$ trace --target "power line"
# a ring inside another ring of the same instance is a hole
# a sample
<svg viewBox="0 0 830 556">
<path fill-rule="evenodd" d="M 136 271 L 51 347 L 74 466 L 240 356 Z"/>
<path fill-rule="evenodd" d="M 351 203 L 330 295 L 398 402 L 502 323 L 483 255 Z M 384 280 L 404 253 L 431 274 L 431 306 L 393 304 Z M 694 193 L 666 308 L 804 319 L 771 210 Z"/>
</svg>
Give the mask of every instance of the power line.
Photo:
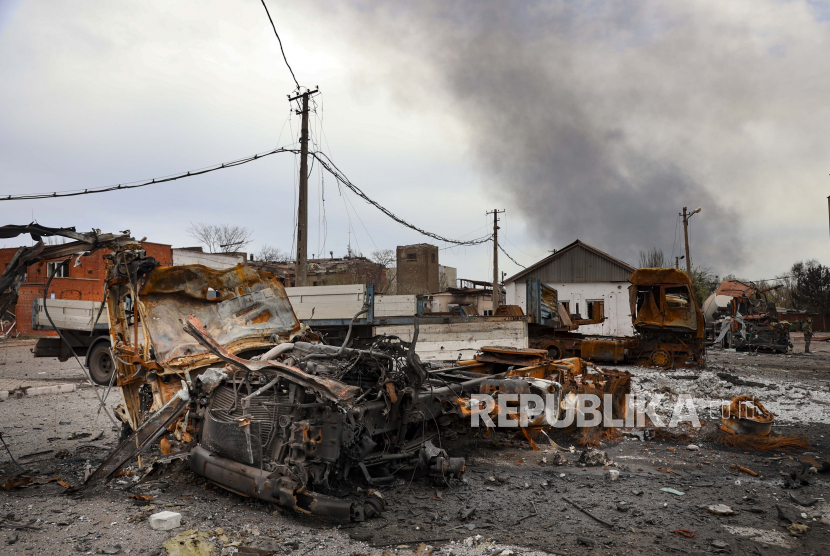
<svg viewBox="0 0 830 556">
<path fill-rule="evenodd" d="M 407 222 L 367 196 L 362 190 L 350 181 L 325 153 L 317 151 L 313 153 L 309 153 L 317 159 L 319 163 L 341 183 L 364 200 L 400 224 L 424 235 L 443 242 L 459 245 L 475 245 L 489 241 L 491 237 L 489 234 L 472 240 L 464 241 L 449 239 L 439 235 L 422 229 Z"/>
<path fill-rule="evenodd" d="M 507 253 L 500 243 L 498 246 L 501 251 L 515 264 L 523 268 L 527 268 L 526 266 L 519 263 L 508 253 Z"/>
<path fill-rule="evenodd" d="M 297 89 L 300 89 L 300 86 L 290 65 L 285 54 L 281 40 L 278 34 L 273 21 L 270 15 L 270 13 L 264 0 L 261 0 L 263 6 L 274 31 L 280 47 L 280 49 L 286 65 L 287 66 L 296 85 Z"/>
<path fill-rule="evenodd" d="M 68 197 L 138 188 L 150 185 L 174 181 L 237 166 L 275 154 L 289 152 L 296 155 L 300 153 L 299 149 L 281 147 L 266 152 L 220 164 L 158 178 L 141 181 L 102 187 L 60 191 L 45 193 L 24 194 L 0 196 L 0 201 L 30 200 Z M 341 183 L 364 200 L 400 224 L 421 234 L 443 242 L 459 245 L 477 245 L 491 240 L 491 234 L 471 240 L 453 240 L 420 228 L 402 219 L 389 210 L 367 196 L 361 189 L 351 182 L 326 154 L 318 151 L 308 153 L 340 183 Z"/>
<path fill-rule="evenodd" d="M 286 152 L 299 153 L 299 149 L 293 149 L 280 147 L 270 151 L 220 164 L 158 178 L 137 182 L 133 182 L 97 188 L 91 188 L 42 193 L 9 195 L 0 197 L 0 201 L 33 200 L 49 198 L 56 198 L 69 197 L 122 190 L 134 189 L 151 185 L 174 181 L 185 178 L 202 175 L 219 170 L 245 164 L 274 154 Z"/>
<path fill-rule="evenodd" d="M 533 256 L 523 251 L 511 240 L 502 232 L 503 237 L 520 252 L 526 256 L 531 257 L 529 258 L 534 258 Z"/>
</svg>

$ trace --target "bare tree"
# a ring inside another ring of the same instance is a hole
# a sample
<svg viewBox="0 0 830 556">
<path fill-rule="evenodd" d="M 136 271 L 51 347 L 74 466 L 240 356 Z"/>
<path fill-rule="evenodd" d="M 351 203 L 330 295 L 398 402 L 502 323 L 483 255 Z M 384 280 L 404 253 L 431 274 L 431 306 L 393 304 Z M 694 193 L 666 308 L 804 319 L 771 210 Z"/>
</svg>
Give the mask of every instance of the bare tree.
<svg viewBox="0 0 830 556">
<path fill-rule="evenodd" d="M 283 251 L 277 247 L 264 244 L 257 255 L 257 260 L 265 262 L 289 262 L 293 261 L 291 254 Z"/>
<path fill-rule="evenodd" d="M 640 251 L 640 268 L 665 268 L 665 258 L 663 252 L 655 247 L 653 247 L 648 252 L 644 251 Z"/>
<path fill-rule="evenodd" d="M 382 265 L 387 268 L 395 266 L 396 260 L 396 255 L 394 251 L 390 249 L 385 249 L 381 250 L 377 250 L 373 251 L 370 258 L 374 262 Z"/>
<path fill-rule="evenodd" d="M 240 251 L 252 242 L 251 231 L 244 227 L 227 225 L 228 224 L 217 225 L 198 223 L 191 223 L 187 231 L 190 236 L 206 246 L 210 252 L 214 253 L 221 252 L 228 253 Z"/>
<path fill-rule="evenodd" d="M 396 253 L 390 249 L 374 250 L 371 255 L 371 260 L 386 269 L 386 272 L 382 272 L 379 276 L 376 284 L 379 289 L 378 293 L 382 294 L 386 294 L 390 292 L 392 286 L 396 281 Z"/>
</svg>

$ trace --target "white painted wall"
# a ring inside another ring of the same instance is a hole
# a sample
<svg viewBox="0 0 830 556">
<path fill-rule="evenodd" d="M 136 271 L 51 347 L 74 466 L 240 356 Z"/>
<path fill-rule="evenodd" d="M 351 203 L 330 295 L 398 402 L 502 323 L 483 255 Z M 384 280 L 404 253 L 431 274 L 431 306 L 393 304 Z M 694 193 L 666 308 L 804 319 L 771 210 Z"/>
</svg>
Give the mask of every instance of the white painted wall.
<svg viewBox="0 0 830 556">
<path fill-rule="evenodd" d="M 633 336 L 634 332 L 631 319 L 628 288 L 631 284 L 627 282 L 570 283 L 548 283 L 544 285 L 557 290 L 559 302 L 570 301 L 570 313 L 576 313 L 578 303 L 580 315 L 584 318 L 590 318 L 587 309 L 587 301 L 604 300 L 606 321 L 601 324 L 580 326 L 578 332 L 586 334 L 621 336 Z M 512 305 L 519 305 L 526 314 L 526 283 L 520 281 L 506 284 L 507 304 Z"/>
<path fill-rule="evenodd" d="M 420 324 L 419 335 L 415 351 L 423 361 L 446 361 L 471 360 L 479 349 L 484 346 L 504 346 L 516 348 L 528 348 L 528 330 L 526 321 L 503 321 L 481 318 L 472 321 L 449 324 Z M 405 341 L 410 341 L 414 332 L 414 327 L 410 325 L 375 326 L 374 335 L 385 334 L 396 335 Z"/>
</svg>

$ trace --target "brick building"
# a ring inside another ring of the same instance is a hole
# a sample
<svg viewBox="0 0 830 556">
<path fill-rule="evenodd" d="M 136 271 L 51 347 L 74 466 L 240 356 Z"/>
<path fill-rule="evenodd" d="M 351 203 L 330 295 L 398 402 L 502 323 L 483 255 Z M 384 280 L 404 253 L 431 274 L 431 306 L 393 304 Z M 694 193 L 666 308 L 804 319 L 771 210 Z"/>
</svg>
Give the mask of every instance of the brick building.
<svg viewBox="0 0 830 556">
<path fill-rule="evenodd" d="M 386 293 L 388 283 L 387 270 L 383 265 L 372 261 L 362 256 L 351 256 L 351 257 L 308 260 L 307 281 L 307 286 L 324 286 L 358 284 L 373 284 L 376 293 Z M 281 262 L 271 262 L 250 260 L 247 264 L 256 269 L 271 272 L 281 280 L 286 287 L 296 287 L 296 265 L 293 261 Z"/>
<path fill-rule="evenodd" d="M 439 275 L 439 252 L 437 246 L 426 244 L 417 244 L 397 247 L 397 294 L 401 295 L 420 294 L 428 294 L 441 291 L 441 285 Z"/>
<path fill-rule="evenodd" d="M 81 257 L 79 266 L 75 266 L 75 258 L 67 263 L 61 264 L 64 259 L 48 261 L 30 266 L 27 270 L 27 277 L 21 285 L 16 303 L 9 309 L 14 311 L 17 323 L 16 327 L 21 336 L 49 336 L 56 334 L 50 330 L 32 330 L 33 299 L 43 297 L 45 284 L 56 265 L 60 265 L 50 285 L 47 298 L 58 299 L 99 301 L 103 300 L 106 271 L 106 263 L 103 257 L 109 254 L 109 250 L 98 250 L 89 255 Z M 162 266 L 172 266 L 172 249 L 170 245 L 142 242 L 148 256 L 154 257 Z M 4 271 L 18 248 L 2 248 L 0 252 L 0 270 Z"/>
</svg>

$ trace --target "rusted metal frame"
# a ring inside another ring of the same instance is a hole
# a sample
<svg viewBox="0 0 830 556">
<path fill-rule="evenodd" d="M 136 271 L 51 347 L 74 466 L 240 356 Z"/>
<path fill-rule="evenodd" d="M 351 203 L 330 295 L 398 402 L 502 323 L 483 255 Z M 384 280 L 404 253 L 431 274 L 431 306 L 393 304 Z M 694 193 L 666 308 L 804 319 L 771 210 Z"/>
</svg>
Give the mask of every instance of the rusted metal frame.
<svg viewBox="0 0 830 556">
<path fill-rule="evenodd" d="M 108 481 L 125 465 L 136 455 L 157 439 L 183 414 L 190 404 L 190 398 L 188 390 L 183 383 L 183 388 L 157 411 L 147 419 L 123 442 L 116 448 L 86 480 L 83 488 L 87 488 L 102 480 Z M 156 427 L 150 431 L 151 424 Z"/>
<path fill-rule="evenodd" d="M 215 355 L 225 362 L 249 371 L 262 371 L 276 373 L 305 387 L 315 391 L 334 402 L 350 404 L 362 389 L 350 386 L 338 381 L 308 374 L 297 368 L 273 361 L 258 361 L 242 359 L 230 353 L 220 345 L 216 341 L 198 319 L 191 314 L 185 323 L 184 330 Z"/>
</svg>

